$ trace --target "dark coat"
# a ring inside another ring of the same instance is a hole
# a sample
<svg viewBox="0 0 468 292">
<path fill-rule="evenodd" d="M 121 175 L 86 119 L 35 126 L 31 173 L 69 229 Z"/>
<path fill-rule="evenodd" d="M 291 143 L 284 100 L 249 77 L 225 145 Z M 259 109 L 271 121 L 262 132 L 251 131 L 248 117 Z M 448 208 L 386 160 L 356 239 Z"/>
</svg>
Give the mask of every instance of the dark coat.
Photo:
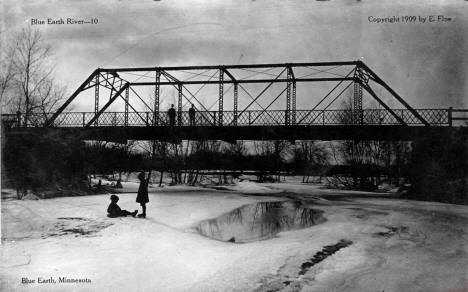
<svg viewBox="0 0 468 292">
<path fill-rule="evenodd" d="M 112 202 L 109 206 L 107 210 L 108 214 L 108 217 L 114 218 L 117 217 L 122 216 L 122 212 L 121 208 L 116 204 L 118 203 Z"/>
<path fill-rule="evenodd" d="M 169 118 L 172 120 L 175 119 L 176 115 L 176 110 L 174 108 L 170 108 L 168 111 Z"/>
<path fill-rule="evenodd" d="M 147 184 L 145 180 L 141 180 L 136 199 L 137 204 L 138 203 L 147 203 L 149 202 L 148 193 L 148 188 Z"/>
<path fill-rule="evenodd" d="M 195 117 L 195 109 L 194 108 L 190 108 L 189 111 L 189 117 L 192 119 L 196 118 Z"/>
</svg>

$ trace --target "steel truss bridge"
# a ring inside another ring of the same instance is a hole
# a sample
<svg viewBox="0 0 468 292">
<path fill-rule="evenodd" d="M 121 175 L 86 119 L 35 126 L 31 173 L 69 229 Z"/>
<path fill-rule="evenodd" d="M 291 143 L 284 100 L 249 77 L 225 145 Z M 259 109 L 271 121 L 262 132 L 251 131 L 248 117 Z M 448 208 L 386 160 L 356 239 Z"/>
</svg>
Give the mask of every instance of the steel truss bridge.
<svg viewBox="0 0 468 292">
<path fill-rule="evenodd" d="M 455 123 L 468 121 L 466 109 L 414 109 L 362 61 L 337 62 L 231 65 L 96 69 L 61 106 L 56 112 L 49 114 L 32 114 L 2 115 L 2 122 L 9 133 L 34 132 L 39 134 L 53 131 L 66 135 L 79 135 L 82 139 L 115 141 L 142 140 L 218 139 L 227 141 L 280 139 L 289 140 L 312 139 L 325 140 L 359 139 L 382 140 L 410 140 L 425 133 L 457 130 L 466 133 L 468 127 L 453 127 Z M 93 98 L 94 112 L 69 112 L 70 105 L 84 96 L 86 91 Z M 168 94 L 163 88 L 171 88 L 174 92 L 176 115 L 171 121 L 166 110 L 160 110 L 161 100 Z M 311 90 L 301 90 L 303 84 L 320 83 L 330 85 L 325 94 L 318 99 Z M 205 86 L 215 86 L 216 102 L 209 107 L 203 99 L 201 91 Z M 350 104 L 344 109 L 334 109 L 338 99 L 352 92 Z M 297 109 L 298 92 L 307 98 L 307 109 Z M 364 96 L 379 105 L 379 109 L 367 109 L 363 107 Z M 141 87 L 150 89 L 152 94 L 150 102 L 142 97 Z M 122 111 L 109 110 L 118 100 L 122 103 Z M 187 109 L 190 104 L 194 104 L 195 114 L 191 116 Z M 244 105 L 240 108 L 239 100 L 242 96 Z M 256 93 L 248 87 L 254 85 Z"/>
</svg>

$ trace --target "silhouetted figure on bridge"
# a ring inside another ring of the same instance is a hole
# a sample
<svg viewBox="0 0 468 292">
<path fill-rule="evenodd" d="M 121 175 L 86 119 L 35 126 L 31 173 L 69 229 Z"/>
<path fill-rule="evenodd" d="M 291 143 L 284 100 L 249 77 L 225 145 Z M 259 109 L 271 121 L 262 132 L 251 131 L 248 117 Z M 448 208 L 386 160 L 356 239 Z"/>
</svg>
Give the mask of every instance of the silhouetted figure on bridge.
<svg viewBox="0 0 468 292">
<path fill-rule="evenodd" d="M 137 216 L 144 219 L 146 216 L 146 205 L 149 201 L 148 194 L 148 182 L 145 177 L 145 173 L 144 172 L 140 172 L 138 176 L 139 181 L 140 179 L 140 184 L 137 195 L 136 202 L 141 204 L 142 209 L 142 213 Z"/>
<path fill-rule="evenodd" d="M 111 195 L 110 200 L 111 198 L 111 202 L 107 210 L 108 215 L 107 216 L 111 218 L 122 217 L 124 217 L 130 215 L 133 217 L 135 217 L 138 211 L 136 209 L 134 212 L 130 212 L 126 210 L 122 210 L 117 204 L 119 197 L 116 195 Z"/>
<path fill-rule="evenodd" d="M 21 111 L 18 110 L 16 113 L 17 119 L 17 127 L 21 127 L 21 118 L 22 114 Z"/>
<path fill-rule="evenodd" d="M 195 115 L 196 111 L 193 104 L 192 104 L 190 109 L 189 110 L 189 114 L 190 126 L 195 126 Z"/>
<path fill-rule="evenodd" d="M 174 107 L 174 104 L 172 104 L 170 109 L 168 110 L 169 122 L 171 127 L 175 125 L 176 111 Z"/>
</svg>

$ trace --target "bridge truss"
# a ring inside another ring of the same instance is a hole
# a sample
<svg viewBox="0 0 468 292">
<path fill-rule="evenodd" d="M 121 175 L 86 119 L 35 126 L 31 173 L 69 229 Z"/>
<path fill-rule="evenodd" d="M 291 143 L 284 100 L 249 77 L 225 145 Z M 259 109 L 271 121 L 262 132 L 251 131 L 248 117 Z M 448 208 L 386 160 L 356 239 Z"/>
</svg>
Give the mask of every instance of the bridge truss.
<svg viewBox="0 0 468 292">
<path fill-rule="evenodd" d="M 168 126 L 167 112 L 160 110 L 161 88 L 167 86 L 177 89 L 177 100 L 176 105 L 177 113 L 176 126 L 189 126 L 188 112 L 183 110 L 184 104 L 193 103 L 197 111 L 197 124 L 217 126 L 258 125 L 305 125 L 317 123 L 326 124 L 398 124 L 402 125 L 415 124 L 426 126 L 448 122 L 446 111 L 428 110 L 415 110 L 372 70 L 361 61 L 342 62 L 267 64 L 200 66 L 158 67 L 96 69 L 54 114 L 43 123 L 47 126 L 79 126 L 90 127 L 102 125 L 145 126 Z M 334 83 L 334 87 L 309 108 L 297 110 L 297 88 L 303 83 L 311 82 Z M 68 113 L 66 108 L 85 91 L 94 89 L 94 112 Z M 216 102 L 218 106 L 217 110 L 212 110 L 203 102 L 198 94 L 199 91 L 188 87 L 198 85 L 200 89 L 208 85 L 214 85 L 218 87 Z M 351 109 L 329 111 L 330 106 L 352 85 L 355 87 Z M 276 83 L 284 83 L 284 89 L 274 98 L 269 98 L 268 102 L 258 101 Z M 397 110 L 391 108 L 376 92 L 377 85 L 387 92 L 401 108 Z M 382 107 L 378 110 L 363 110 L 363 90 Z M 148 104 L 135 89 L 139 87 L 153 87 L 154 93 L 152 103 Z M 123 112 L 109 112 L 108 108 L 119 99 L 123 100 L 125 105 Z M 246 84 L 257 84 L 263 87 L 257 95 L 246 89 Z M 239 92 L 249 98 L 249 103 L 240 110 L 239 106 Z M 146 110 L 142 111 L 134 107 L 131 100 L 142 100 Z M 279 102 L 282 96 L 286 97 L 281 109 L 271 110 L 272 105 Z M 226 108 L 227 89 L 232 89 L 230 108 Z M 252 110 L 253 105 L 257 106 L 257 110 Z"/>
<path fill-rule="evenodd" d="M 36 132 L 52 130 L 71 135 L 80 135 L 83 139 L 111 141 L 133 139 L 137 140 L 204 139 L 216 139 L 228 141 L 254 139 L 312 139 L 329 140 L 352 139 L 412 139 L 416 136 L 431 131 L 445 131 L 452 127 L 452 121 L 467 121 L 468 110 L 444 109 L 414 109 L 370 68 L 361 61 L 337 62 L 195 66 L 96 69 L 61 106 L 56 112 L 50 115 L 32 114 L 26 117 L 2 115 L 2 122 L 12 128 L 22 129 L 34 127 Z M 93 105 L 95 109 L 85 112 L 71 112 L 72 104 L 79 101 L 89 106 Z M 171 122 L 167 110 L 168 99 L 175 105 L 176 117 Z M 197 114 L 191 116 L 187 109 L 193 104 Z M 365 103 L 373 102 L 379 108 L 366 108 Z M 340 101 L 348 104 L 342 108 L 335 107 Z M 322 88 L 318 91 L 309 87 L 317 84 Z M 465 116 L 460 119 L 457 114 Z"/>
</svg>

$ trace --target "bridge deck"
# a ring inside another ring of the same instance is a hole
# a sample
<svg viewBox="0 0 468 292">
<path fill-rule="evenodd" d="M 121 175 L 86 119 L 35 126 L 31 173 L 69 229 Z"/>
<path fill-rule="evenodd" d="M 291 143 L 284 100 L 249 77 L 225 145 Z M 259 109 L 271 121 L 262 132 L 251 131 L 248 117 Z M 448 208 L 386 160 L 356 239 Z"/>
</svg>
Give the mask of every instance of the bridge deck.
<svg viewBox="0 0 468 292">
<path fill-rule="evenodd" d="M 196 112 L 195 117 L 191 118 L 188 112 L 180 112 L 171 122 L 166 112 L 135 112 L 126 114 L 122 112 L 104 112 L 95 123 L 88 123 L 95 113 L 81 112 L 61 113 L 50 128 L 43 125 L 48 118 L 37 114 L 29 116 L 26 123 L 24 117 L 13 115 L 2 115 L 2 121 L 7 134 L 18 134 L 25 133 L 40 134 L 55 133 L 66 136 L 71 135 L 87 140 L 123 141 L 130 140 L 164 140 L 168 141 L 189 140 L 222 140 L 226 141 L 245 140 L 347 140 L 357 139 L 362 140 L 412 140 L 423 134 L 432 132 L 440 134 L 452 131 L 459 131 L 463 134 L 467 133 L 468 127 L 452 127 L 452 121 L 467 119 L 454 117 L 453 113 L 458 111 L 451 109 L 419 109 L 418 112 L 431 126 L 424 126 L 409 110 L 398 109 L 393 110 L 406 124 L 402 124 L 387 110 L 361 110 L 357 112 L 349 110 L 297 110 L 293 114 L 278 110 L 262 111 L 223 112 L 220 119 L 218 111 L 208 112 Z M 468 112 L 465 110 L 457 110 L 464 113 Z"/>
<path fill-rule="evenodd" d="M 149 127 L 145 126 L 139 127 L 109 126 L 111 127 L 102 126 L 85 128 L 81 127 L 43 128 L 17 128 L 9 130 L 6 135 L 24 134 L 29 133 L 35 135 L 47 135 L 54 134 L 64 138 L 68 136 L 73 137 L 78 137 L 83 140 L 95 140 L 121 142 L 129 140 L 155 140 L 168 141 L 191 140 L 220 140 L 231 142 L 238 140 L 320 140 L 328 141 L 335 140 L 403 140 L 410 141 L 427 134 L 434 134 L 441 135 L 456 132 L 462 135 L 468 135 L 468 127 L 457 127 L 435 126 L 431 127 L 423 126 L 377 125 L 320 125 L 307 126 L 294 125 L 290 126 L 242 126 L 232 127 L 192 126 L 172 127 L 167 126 Z"/>
</svg>

